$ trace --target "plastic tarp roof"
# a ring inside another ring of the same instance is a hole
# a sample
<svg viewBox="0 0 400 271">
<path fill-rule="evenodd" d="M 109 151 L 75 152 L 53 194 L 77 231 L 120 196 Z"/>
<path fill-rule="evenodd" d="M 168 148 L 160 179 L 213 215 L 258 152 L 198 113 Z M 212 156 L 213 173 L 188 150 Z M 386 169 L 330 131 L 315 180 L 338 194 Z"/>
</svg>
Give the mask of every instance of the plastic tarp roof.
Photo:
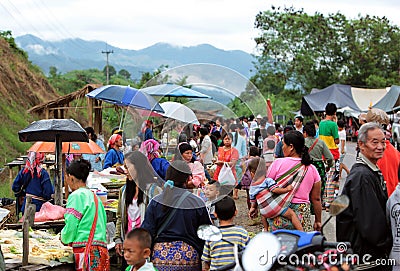
<svg viewBox="0 0 400 271">
<path fill-rule="evenodd" d="M 312 93 L 303 97 L 301 107 L 301 113 L 304 115 L 313 115 L 313 112 L 323 112 L 327 103 L 335 103 L 338 109 L 343 109 L 347 112 L 352 112 L 352 115 L 359 114 L 360 112 L 367 111 L 368 107 L 381 100 L 388 94 L 387 89 L 373 89 L 355 88 L 348 85 L 334 84 L 321 90 L 313 89 Z"/>
<path fill-rule="evenodd" d="M 378 101 L 379 101 L 389 92 L 385 89 L 387 88 L 379 89 L 374 89 L 356 88 L 352 87 L 351 90 L 353 99 L 358 106 L 361 111 L 368 111 L 369 106 L 371 106 Z"/>
<path fill-rule="evenodd" d="M 325 88 L 320 91 L 315 91 L 314 93 L 307 95 L 302 98 L 301 110 L 301 114 L 309 116 L 315 114 L 312 112 L 321 112 L 325 111 L 325 107 L 327 103 L 335 103 L 338 108 L 348 107 L 353 110 L 359 111 L 359 108 L 353 99 L 351 91 L 351 86 L 347 85 L 338 84 L 334 84 Z"/>
<path fill-rule="evenodd" d="M 380 101 L 373 105 L 374 108 L 378 108 L 384 110 L 382 111 L 388 112 L 400 110 L 400 86 L 392 85 L 389 91 Z"/>
</svg>

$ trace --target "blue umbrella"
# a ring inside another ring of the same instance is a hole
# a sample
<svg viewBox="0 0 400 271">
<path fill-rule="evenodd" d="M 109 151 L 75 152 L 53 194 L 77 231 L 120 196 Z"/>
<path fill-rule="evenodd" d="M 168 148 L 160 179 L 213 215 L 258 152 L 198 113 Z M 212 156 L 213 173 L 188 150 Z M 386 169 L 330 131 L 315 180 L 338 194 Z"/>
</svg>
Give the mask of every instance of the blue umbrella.
<svg viewBox="0 0 400 271">
<path fill-rule="evenodd" d="M 157 112 L 164 113 L 163 109 L 153 97 L 135 88 L 129 86 L 115 85 L 107 85 L 96 89 L 85 95 L 88 97 L 100 100 L 120 106 L 127 106 L 135 108 L 143 109 Z"/>
<path fill-rule="evenodd" d="M 167 83 L 165 84 L 157 85 L 144 88 L 140 90 L 152 96 L 174 97 L 198 98 L 212 98 L 209 96 L 201 93 L 192 89 L 171 83 Z"/>
</svg>

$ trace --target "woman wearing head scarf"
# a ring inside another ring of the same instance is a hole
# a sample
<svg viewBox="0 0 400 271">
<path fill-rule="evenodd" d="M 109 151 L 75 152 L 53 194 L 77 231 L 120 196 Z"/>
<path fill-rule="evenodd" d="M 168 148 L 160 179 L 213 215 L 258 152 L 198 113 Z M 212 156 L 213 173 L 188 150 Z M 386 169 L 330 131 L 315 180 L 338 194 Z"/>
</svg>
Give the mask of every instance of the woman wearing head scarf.
<svg viewBox="0 0 400 271">
<path fill-rule="evenodd" d="M 166 159 L 158 157 L 160 156 L 159 149 L 160 145 L 157 141 L 153 139 L 150 139 L 145 141 L 141 143 L 140 151 L 147 157 L 151 164 L 154 170 L 161 178 L 165 180 L 166 172 L 169 166 L 169 162 Z"/>
<path fill-rule="evenodd" d="M 106 169 L 115 165 L 116 164 L 123 165 L 124 159 L 124 155 L 122 151 L 120 151 L 120 149 L 123 145 L 123 140 L 121 135 L 117 134 L 113 134 L 110 138 L 108 142 L 108 150 L 105 156 L 104 162 L 103 169 Z"/>
<path fill-rule="evenodd" d="M 25 204 L 25 196 L 27 195 L 32 197 L 32 203 L 36 205 L 36 211 L 39 211 L 43 203 L 51 199 L 54 189 L 50 180 L 49 174 L 46 170 L 42 168 L 42 164 L 44 160 L 44 154 L 41 153 L 29 152 L 25 167 L 19 172 L 13 183 L 12 188 L 17 198 L 23 199 L 21 211 L 24 212 Z"/>
<path fill-rule="evenodd" d="M 204 168 L 202 164 L 198 161 L 194 160 L 193 155 L 193 150 L 190 144 L 186 142 L 182 142 L 178 145 L 177 152 L 177 153 L 175 157 L 175 160 L 182 160 L 186 162 L 191 170 L 192 174 L 192 180 L 188 182 L 187 188 L 191 188 L 198 187 L 202 187 L 204 186 L 205 174 Z"/>
</svg>

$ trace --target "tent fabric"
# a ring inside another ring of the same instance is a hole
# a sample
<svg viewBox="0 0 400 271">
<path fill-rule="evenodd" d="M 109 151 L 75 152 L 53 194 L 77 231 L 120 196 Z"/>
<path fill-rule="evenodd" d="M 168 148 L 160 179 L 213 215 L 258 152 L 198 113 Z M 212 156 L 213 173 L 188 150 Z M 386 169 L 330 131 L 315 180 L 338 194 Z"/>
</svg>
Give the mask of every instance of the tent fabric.
<svg viewBox="0 0 400 271">
<path fill-rule="evenodd" d="M 385 89 L 387 88 L 379 89 L 374 89 L 356 88 L 352 87 L 351 90 L 353 99 L 358 106 L 361 111 L 367 111 L 370 106 L 371 106 L 378 101 L 379 101 L 389 92 Z"/>
<path fill-rule="evenodd" d="M 338 108 L 348 107 L 353 110 L 360 111 L 352 96 L 351 90 L 351 86 L 347 85 L 338 84 L 334 84 L 327 87 L 318 92 L 304 96 L 302 99 L 301 110 L 302 115 L 307 115 L 309 116 L 314 114 L 314 112 L 321 112 L 325 111 L 325 107 L 327 103 L 335 103 Z"/>
<path fill-rule="evenodd" d="M 358 114 L 362 112 L 366 112 L 371 105 L 382 103 L 381 107 L 390 108 L 389 111 L 392 111 L 393 105 L 397 101 L 399 106 L 398 95 L 399 97 L 400 87 L 394 86 L 391 88 L 392 92 L 391 97 L 388 97 L 389 93 L 386 89 L 373 89 L 355 88 L 348 85 L 334 84 L 321 90 L 313 89 L 312 93 L 303 97 L 301 107 L 301 114 L 309 116 L 314 114 L 314 112 L 323 112 L 327 103 L 335 103 L 338 109 L 342 109 L 352 115 Z M 387 102 L 380 102 L 387 99 Z"/>
<path fill-rule="evenodd" d="M 380 100 L 377 103 L 373 105 L 374 108 L 378 108 L 381 109 L 386 112 L 390 112 L 400 110 L 400 86 L 392 85 L 388 93 Z"/>
</svg>

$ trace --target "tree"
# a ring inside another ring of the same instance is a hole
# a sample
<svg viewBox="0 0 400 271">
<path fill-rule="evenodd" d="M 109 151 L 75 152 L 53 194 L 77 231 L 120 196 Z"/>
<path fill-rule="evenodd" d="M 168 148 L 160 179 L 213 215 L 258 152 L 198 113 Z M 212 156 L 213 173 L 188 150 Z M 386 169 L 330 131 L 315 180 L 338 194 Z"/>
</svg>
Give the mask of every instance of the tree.
<svg viewBox="0 0 400 271">
<path fill-rule="evenodd" d="M 109 73 L 109 78 L 110 78 L 115 75 L 117 74 L 116 70 L 112 65 L 108 65 Z M 107 67 L 106 65 L 103 69 L 103 72 L 104 76 L 107 76 Z"/>
<path fill-rule="evenodd" d="M 400 54 L 398 47 L 400 40 L 400 31 L 398 26 L 392 25 L 385 17 L 367 16 L 363 17 L 359 15 L 357 19 L 348 20 L 344 15 L 338 13 L 325 16 L 317 12 L 313 15 L 309 15 L 300 10 L 292 8 L 276 8 L 272 6 L 271 10 L 259 13 L 256 17 L 255 26 L 262 33 L 254 39 L 261 54 L 257 57 L 256 74 L 251 80 L 265 93 L 276 93 L 285 86 L 286 88 L 299 89 L 303 92 L 307 92 L 314 88 L 323 88 L 334 83 L 340 83 L 363 87 L 384 87 L 399 81 L 399 74 L 398 74 Z"/>
<path fill-rule="evenodd" d="M 58 72 L 57 68 L 54 66 L 50 66 L 49 69 L 49 78 L 51 79 L 55 79 L 61 75 Z"/>
<path fill-rule="evenodd" d="M 118 72 L 118 76 L 119 75 L 125 78 L 126 79 L 130 79 L 131 75 L 127 70 L 123 69 L 122 69 Z"/>
</svg>

